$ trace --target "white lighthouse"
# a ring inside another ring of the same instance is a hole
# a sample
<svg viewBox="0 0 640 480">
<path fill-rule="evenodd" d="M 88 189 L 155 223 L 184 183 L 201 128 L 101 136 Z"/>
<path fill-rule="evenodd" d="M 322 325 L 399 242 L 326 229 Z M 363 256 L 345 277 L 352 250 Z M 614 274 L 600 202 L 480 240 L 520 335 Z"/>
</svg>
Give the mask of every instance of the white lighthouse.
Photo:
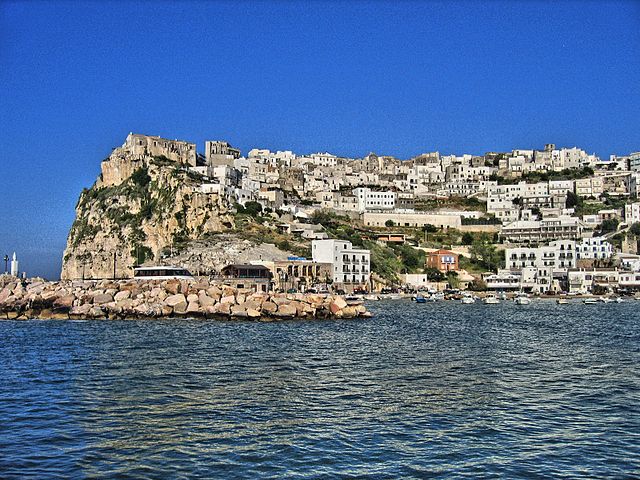
<svg viewBox="0 0 640 480">
<path fill-rule="evenodd" d="M 10 271 L 12 276 L 18 276 L 19 268 L 19 263 L 17 259 L 16 253 L 14 251 L 11 262 Z"/>
</svg>

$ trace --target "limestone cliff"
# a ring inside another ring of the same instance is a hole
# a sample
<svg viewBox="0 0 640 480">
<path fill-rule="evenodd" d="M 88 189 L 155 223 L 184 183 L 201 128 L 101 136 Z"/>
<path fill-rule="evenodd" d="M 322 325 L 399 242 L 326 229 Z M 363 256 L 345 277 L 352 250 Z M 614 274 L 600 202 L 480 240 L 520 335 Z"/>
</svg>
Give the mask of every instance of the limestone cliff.
<svg viewBox="0 0 640 480">
<path fill-rule="evenodd" d="M 101 165 L 101 175 L 92 187 L 83 191 L 76 206 L 76 217 L 69 234 L 63 260 L 61 279 L 108 278 L 113 277 L 115 260 L 116 277 L 131 277 L 134 264 L 160 262 L 161 258 L 171 251 L 187 244 L 192 240 L 214 233 L 224 232 L 233 228 L 233 218 L 225 203 L 217 194 L 202 193 L 197 190 L 202 178 L 183 165 L 163 157 L 159 157 L 127 151 L 126 144 L 113 152 Z"/>
</svg>

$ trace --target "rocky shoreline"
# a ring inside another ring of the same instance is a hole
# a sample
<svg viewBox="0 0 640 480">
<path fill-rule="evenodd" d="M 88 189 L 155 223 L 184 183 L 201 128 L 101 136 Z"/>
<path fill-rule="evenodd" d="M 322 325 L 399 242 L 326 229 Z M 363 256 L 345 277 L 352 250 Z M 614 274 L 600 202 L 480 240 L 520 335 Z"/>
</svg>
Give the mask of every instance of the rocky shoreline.
<svg viewBox="0 0 640 480">
<path fill-rule="evenodd" d="M 343 297 L 332 295 L 257 293 L 248 290 L 202 281 L 190 281 L 173 279 L 160 281 L 118 280 L 49 282 L 41 279 L 20 280 L 14 277 L 0 277 L 0 319 L 159 319 L 180 317 L 189 318 L 276 320 L 281 319 L 310 319 L 363 318 L 372 316 L 363 305 L 348 305 Z"/>
</svg>

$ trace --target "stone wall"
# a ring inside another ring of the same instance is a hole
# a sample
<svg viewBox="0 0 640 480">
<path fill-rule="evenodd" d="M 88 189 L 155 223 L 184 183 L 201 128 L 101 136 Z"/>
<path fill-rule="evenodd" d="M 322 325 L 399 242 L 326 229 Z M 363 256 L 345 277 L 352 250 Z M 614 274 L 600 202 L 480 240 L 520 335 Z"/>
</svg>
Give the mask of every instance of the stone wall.
<svg viewBox="0 0 640 480">
<path fill-rule="evenodd" d="M 0 280 L 0 318 L 13 319 L 106 319 L 183 317 L 204 318 L 271 319 L 354 318 L 372 316 L 362 304 L 350 305 L 341 297 L 329 295 L 255 293 L 245 289 L 237 289 L 226 285 L 207 282 L 171 280 L 159 281 L 146 281 L 130 280 L 126 281 L 56 282 L 47 282 L 41 279 L 33 279 L 22 282 L 12 276 L 2 276 Z"/>
</svg>

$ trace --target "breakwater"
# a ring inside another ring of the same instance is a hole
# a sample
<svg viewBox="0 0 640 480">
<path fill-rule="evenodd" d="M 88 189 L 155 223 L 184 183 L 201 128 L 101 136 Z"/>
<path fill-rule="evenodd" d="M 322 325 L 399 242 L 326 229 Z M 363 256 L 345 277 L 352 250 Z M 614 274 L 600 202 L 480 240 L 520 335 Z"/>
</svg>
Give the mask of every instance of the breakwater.
<svg viewBox="0 0 640 480">
<path fill-rule="evenodd" d="M 66 281 L 52 282 L 36 279 L 21 281 L 13 277 L 2 277 L 0 281 L 0 318 L 11 319 L 81 319 L 163 318 L 176 317 L 269 319 L 314 318 L 355 318 L 372 316 L 363 305 L 348 305 L 343 297 L 332 295 L 260 293 L 205 281 L 169 280 Z"/>
</svg>

